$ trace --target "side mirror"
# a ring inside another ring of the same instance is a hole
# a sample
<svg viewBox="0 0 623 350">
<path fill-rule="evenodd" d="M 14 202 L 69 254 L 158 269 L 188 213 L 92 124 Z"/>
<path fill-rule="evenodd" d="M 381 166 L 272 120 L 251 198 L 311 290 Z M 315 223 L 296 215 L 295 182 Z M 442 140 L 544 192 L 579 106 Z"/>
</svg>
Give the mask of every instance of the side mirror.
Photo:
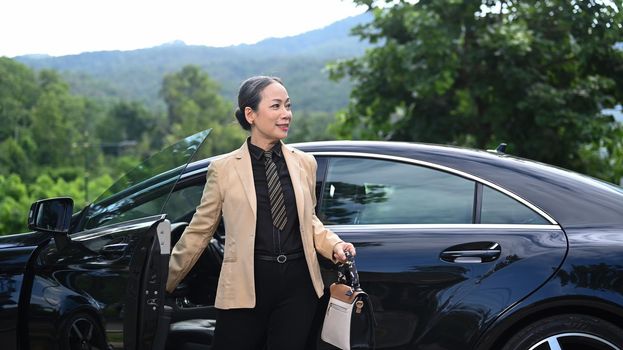
<svg viewBox="0 0 623 350">
<path fill-rule="evenodd" d="M 73 199 L 66 197 L 58 197 L 60 198 L 55 198 L 40 200 L 32 204 L 28 216 L 28 229 L 53 233 L 68 233 L 73 210 Z"/>
</svg>

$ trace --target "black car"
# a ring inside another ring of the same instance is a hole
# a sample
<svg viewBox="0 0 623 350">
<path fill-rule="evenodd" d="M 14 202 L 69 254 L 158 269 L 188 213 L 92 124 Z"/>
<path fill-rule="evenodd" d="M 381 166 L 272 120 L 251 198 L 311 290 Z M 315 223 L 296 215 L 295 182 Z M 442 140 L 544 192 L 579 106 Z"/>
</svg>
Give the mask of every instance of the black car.
<svg viewBox="0 0 623 350">
<path fill-rule="evenodd" d="M 517 349 L 522 350 L 623 349 L 623 190 L 617 186 L 559 168 L 494 151 L 486 151 L 413 143 L 356 141 L 297 143 L 292 146 L 315 155 L 318 162 L 317 185 L 317 214 L 326 225 L 357 247 L 357 265 L 362 288 L 369 294 L 375 309 L 377 349 Z M 0 237 L 0 342 L 2 349 L 209 349 L 215 323 L 214 296 L 226 239 L 221 226 L 195 267 L 172 295 L 164 295 L 169 250 L 188 224 L 201 197 L 210 158 L 199 154 L 208 131 L 192 136 L 136 169 L 84 210 L 72 216 L 70 198 L 47 199 L 33 204 L 29 219 L 33 233 Z M 322 272 L 327 286 L 336 279 L 335 266 L 321 258 Z M 309 340 L 309 348 L 331 349 L 315 335 Z M 317 317 L 319 331 L 324 311 L 320 306 Z"/>
</svg>

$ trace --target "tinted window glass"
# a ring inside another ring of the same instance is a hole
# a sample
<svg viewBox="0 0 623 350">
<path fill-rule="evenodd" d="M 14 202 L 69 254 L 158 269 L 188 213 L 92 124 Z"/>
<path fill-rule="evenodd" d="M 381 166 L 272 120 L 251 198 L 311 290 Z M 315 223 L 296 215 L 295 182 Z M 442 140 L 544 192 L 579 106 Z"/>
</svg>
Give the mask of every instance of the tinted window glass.
<svg viewBox="0 0 623 350">
<path fill-rule="evenodd" d="M 523 204 L 504 194 L 487 186 L 483 186 L 483 194 L 481 216 L 481 223 L 486 224 L 550 224 L 544 218 Z"/>
<path fill-rule="evenodd" d="M 399 162 L 359 158 L 332 158 L 329 163 L 326 182 L 324 187 L 320 217 L 325 224 L 433 224 L 456 223 L 472 223 L 475 182 L 454 175 L 424 167 Z"/>
<path fill-rule="evenodd" d="M 183 217 L 196 210 L 196 208 L 200 203 L 205 183 L 201 182 L 174 192 L 171 195 L 164 211 L 172 222 L 177 222 Z"/>
<path fill-rule="evenodd" d="M 123 176 L 107 190 L 86 209 L 84 229 L 90 229 L 143 216 L 156 215 L 162 213 L 167 194 L 173 189 L 177 180 L 193 157 L 198 151 L 211 130 L 209 129 L 188 137 L 176 143 L 157 153 Z"/>
<path fill-rule="evenodd" d="M 203 184 L 183 188 L 172 193 L 170 197 L 165 193 L 137 205 L 130 205 L 119 210 L 116 216 L 106 222 L 108 224 L 127 221 L 149 216 L 162 211 L 163 205 L 167 205 L 164 211 L 167 215 L 168 219 L 175 223 L 181 217 L 195 210 L 199 204 L 202 194 Z"/>
</svg>

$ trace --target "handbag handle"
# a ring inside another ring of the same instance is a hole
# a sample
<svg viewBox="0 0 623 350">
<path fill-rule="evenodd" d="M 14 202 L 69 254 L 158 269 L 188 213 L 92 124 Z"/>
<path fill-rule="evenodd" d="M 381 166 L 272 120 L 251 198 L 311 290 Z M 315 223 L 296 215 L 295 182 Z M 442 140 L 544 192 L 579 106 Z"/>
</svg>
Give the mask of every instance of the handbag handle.
<svg viewBox="0 0 623 350">
<path fill-rule="evenodd" d="M 345 251 L 347 259 L 345 263 L 338 265 L 338 282 L 345 284 L 351 287 L 355 291 L 361 291 L 358 273 L 356 266 L 354 257 L 349 251 Z"/>
</svg>

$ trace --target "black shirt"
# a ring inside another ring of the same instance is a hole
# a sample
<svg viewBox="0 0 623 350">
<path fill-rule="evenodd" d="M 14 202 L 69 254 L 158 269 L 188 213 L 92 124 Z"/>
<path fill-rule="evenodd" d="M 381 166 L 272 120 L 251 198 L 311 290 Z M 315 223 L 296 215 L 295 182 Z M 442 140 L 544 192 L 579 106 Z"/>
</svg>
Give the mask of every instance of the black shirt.
<svg viewBox="0 0 623 350">
<path fill-rule="evenodd" d="M 270 208 L 270 203 L 266 176 L 265 165 L 264 150 L 252 144 L 248 139 L 247 141 L 251 157 L 252 168 L 257 201 L 256 235 L 255 242 L 255 255 L 271 255 L 275 256 L 281 253 L 286 254 L 303 251 L 303 247 L 299 229 L 299 222 L 296 201 L 290 176 L 282 151 L 282 142 L 277 143 L 272 149 L 273 153 L 272 158 L 276 165 L 283 193 L 286 210 L 287 222 L 282 232 L 273 226 Z"/>
</svg>

